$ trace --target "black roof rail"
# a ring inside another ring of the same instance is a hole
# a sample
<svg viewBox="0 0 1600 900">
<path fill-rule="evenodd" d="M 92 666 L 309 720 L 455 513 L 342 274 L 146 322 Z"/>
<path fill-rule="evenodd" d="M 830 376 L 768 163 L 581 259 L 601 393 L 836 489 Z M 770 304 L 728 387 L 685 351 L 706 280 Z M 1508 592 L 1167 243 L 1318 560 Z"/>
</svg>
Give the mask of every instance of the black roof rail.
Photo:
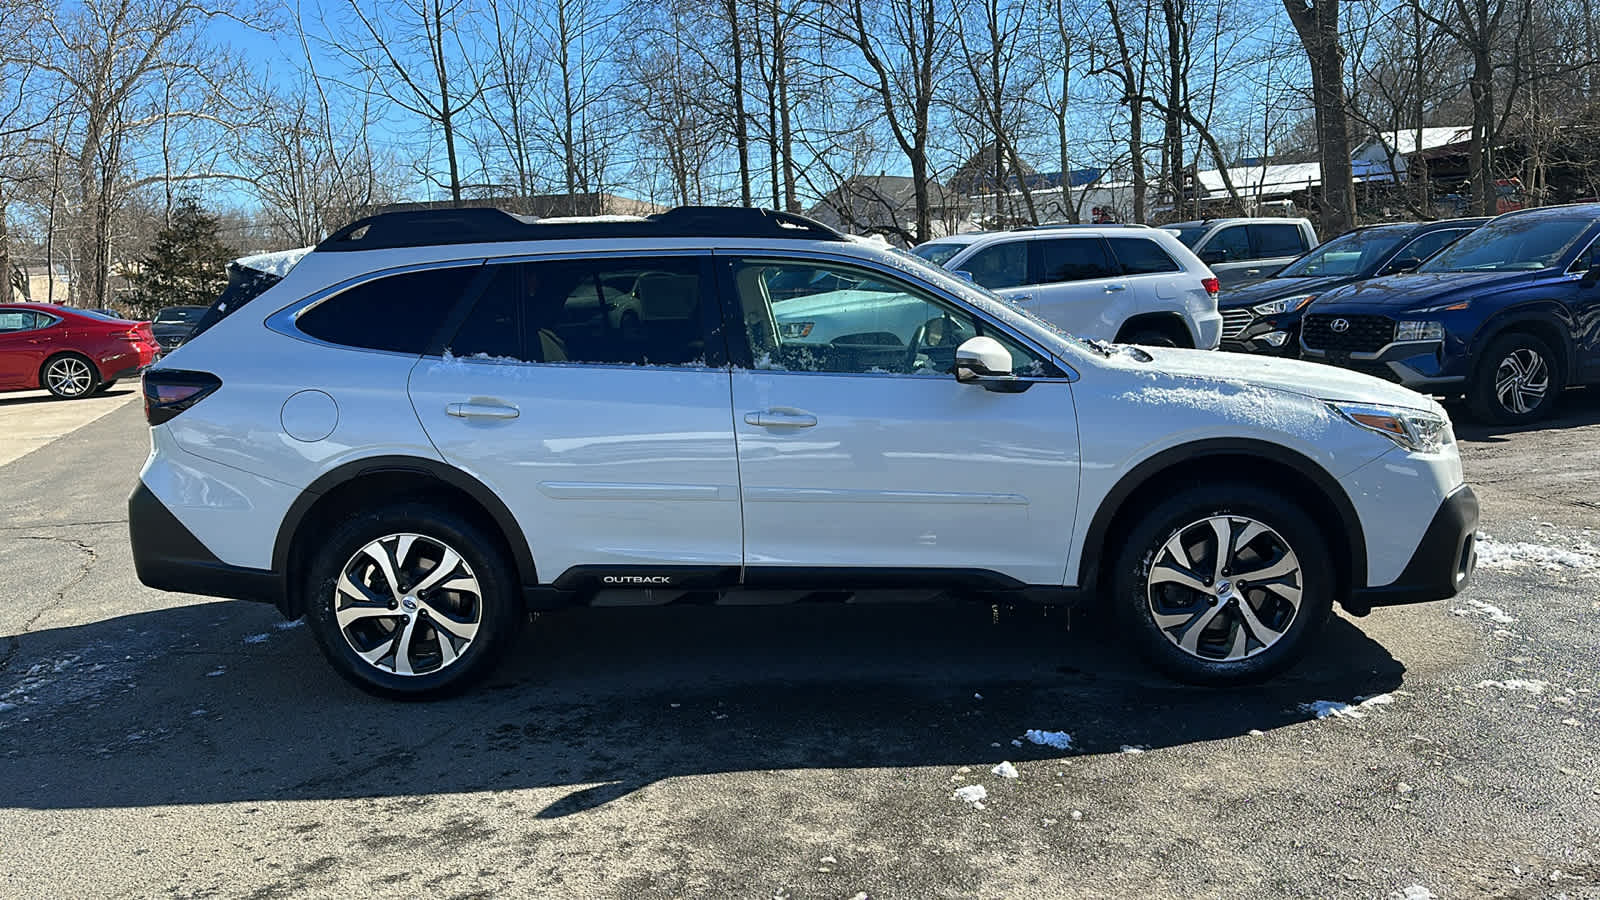
<svg viewBox="0 0 1600 900">
<path fill-rule="evenodd" d="M 1055 222 L 1033 225 L 1026 225 L 1015 227 L 1013 231 L 1025 231 L 1048 230 L 1075 228 L 1134 228 L 1147 229 L 1152 227 L 1141 223 L 1086 223 Z"/>
<path fill-rule="evenodd" d="M 336 231 L 316 246 L 316 252 L 386 249 L 440 245 L 564 239 L 732 237 L 844 241 L 848 239 L 830 227 L 803 216 L 774 210 L 736 207 L 684 206 L 644 217 L 577 217 L 540 220 L 493 208 L 447 208 L 382 213 L 362 218 Z"/>
</svg>

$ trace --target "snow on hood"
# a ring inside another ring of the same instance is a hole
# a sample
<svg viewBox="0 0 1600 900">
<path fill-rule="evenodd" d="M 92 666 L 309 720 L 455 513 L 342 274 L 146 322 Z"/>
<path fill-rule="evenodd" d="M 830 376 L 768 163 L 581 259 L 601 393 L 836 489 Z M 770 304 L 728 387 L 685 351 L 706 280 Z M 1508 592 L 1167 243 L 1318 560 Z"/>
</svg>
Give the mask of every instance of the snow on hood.
<svg viewBox="0 0 1600 900">
<path fill-rule="evenodd" d="M 1442 408 L 1430 398 L 1399 385 L 1357 372 L 1323 364 L 1259 355 L 1167 348 L 1143 348 L 1153 361 L 1141 364 L 1131 358 L 1117 360 L 1117 365 L 1147 369 L 1150 375 L 1200 379 L 1229 387 L 1234 392 L 1257 390 L 1281 391 L 1315 399 L 1374 404 L 1430 411 L 1443 416 Z M 1194 390 L 1215 390 L 1196 386 Z"/>
<path fill-rule="evenodd" d="M 1419 307 L 1450 303 L 1459 294 L 1472 295 L 1524 283 L 1543 274 L 1545 270 L 1532 272 L 1524 271 L 1511 272 L 1495 271 L 1424 273 L 1408 273 L 1367 280 L 1342 287 L 1323 295 L 1311 311 L 1323 312 L 1333 305 L 1359 305 L 1394 307 Z"/>
</svg>

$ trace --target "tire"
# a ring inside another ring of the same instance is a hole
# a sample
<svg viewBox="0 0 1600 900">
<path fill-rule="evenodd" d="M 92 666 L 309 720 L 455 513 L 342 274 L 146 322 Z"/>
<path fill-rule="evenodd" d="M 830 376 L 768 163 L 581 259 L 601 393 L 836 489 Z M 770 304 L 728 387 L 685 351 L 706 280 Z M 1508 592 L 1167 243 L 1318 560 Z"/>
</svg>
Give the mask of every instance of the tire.
<svg viewBox="0 0 1600 900">
<path fill-rule="evenodd" d="M 1112 602 L 1119 628 L 1149 662 L 1171 677 L 1182 682 L 1218 686 L 1258 682 L 1297 662 L 1329 616 L 1336 588 L 1335 572 L 1325 535 L 1293 499 L 1248 483 L 1226 482 L 1188 488 L 1158 502 L 1130 529 L 1115 564 Z M 1226 524 L 1235 555 L 1222 566 L 1216 565 L 1218 534 L 1213 522 Z M 1262 572 L 1262 585 L 1248 580 L 1241 591 L 1237 576 Z M 1190 575 L 1176 574 L 1185 561 Z"/>
<path fill-rule="evenodd" d="M 108 391 L 116 385 L 119 379 L 112 379 L 103 382 L 95 389 L 94 393 L 103 393 Z"/>
<path fill-rule="evenodd" d="M 100 375 L 92 361 L 79 353 L 62 353 L 47 360 L 40 370 L 40 385 L 58 399 L 79 399 L 93 395 L 99 389 Z"/>
<path fill-rule="evenodd" d="M 431 699 L 459 693 L 489 674 L 517 636 L 524 608 L 518 581 L 499 541 L 473 522 L 445 508 L 414 502 L 397 504 L 353 517 L 335 528 L 313 561 L 306 583 L 306 616 L 320 648 L 338 673 L 366 692 L 393 699 Z M 384 566 L 393 567 L 404 591 L 393 591 Z M 434 568 L 451 564 L 442 581 L 430 577 Z M 434 623 L 443 619 L 451 623 L 442 629 Z M 347 614 L 342 628 L 339 612 Z"/>
<path fill-rule="evenodd" d="M 1468 399 L 1469 408 L 1476 419 L 1492 424 L 1511 425 L 1530 423 L 1551 416 L 1565 384 L 1559 358 L 1545 341 L 1532 334 L 1517 332 L 1498 337 L 1489 344 L 1476 363 Z"/>
<path fill-rule="evenodd" d="M 1148 346 L 1175 348 L 1179 345 L 1171 336 L 1164 332 L 1146 329 L 1135 332 L 1125 340 L 1120 343 Z"/>
</svg>

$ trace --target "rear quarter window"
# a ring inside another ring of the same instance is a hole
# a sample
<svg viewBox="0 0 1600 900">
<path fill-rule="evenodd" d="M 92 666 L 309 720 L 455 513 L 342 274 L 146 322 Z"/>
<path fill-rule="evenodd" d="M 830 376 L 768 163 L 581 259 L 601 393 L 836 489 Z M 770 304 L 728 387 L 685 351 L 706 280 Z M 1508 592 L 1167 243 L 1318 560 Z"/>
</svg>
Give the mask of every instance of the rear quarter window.
<svg viewBox="0 0 1600 900">
<path fill-rule="evenodd" d="M 1107 241 L 1124 274 L 1131 275 L 1153 274 L 1181 271 L 1181 267 L 1156 241 L 1141 237 L 1108 237 Z"/>
<path fill-rule="evenodd" d="M 358 285 L 325 300 L 299 314 L 295 321 L 296 327 L 306 335 L 330 343 L 357 348 L 419 354 L 427 350 L 444 323 L 445 319 L 481 270 L 479 265 L 424 270 L 381 277 Z"/>
</svg>

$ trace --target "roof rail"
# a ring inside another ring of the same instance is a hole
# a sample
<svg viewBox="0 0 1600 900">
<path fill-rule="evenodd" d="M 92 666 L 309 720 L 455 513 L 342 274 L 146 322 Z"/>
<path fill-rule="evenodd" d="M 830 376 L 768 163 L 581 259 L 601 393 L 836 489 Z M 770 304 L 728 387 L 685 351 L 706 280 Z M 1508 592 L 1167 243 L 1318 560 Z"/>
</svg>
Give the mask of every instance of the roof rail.
<svg viewBox="0 0 1600 900">
<path fill-rule="evenodd" d="M 315 247 L 317 252 L 387 249 L 440 245 L 566 239 L 708 237 L 764 238 L 844 241 L 848 239 L 831 228 L 803 216 L 773 210 L 736 207 L 684 206 L 645 217 L 606 216 L 536 219 L 493 208 L 451 208 L 382 213 L 362 218 L 335 231 Z"/>
<path fill-rule="evenodd" d="M 1025 231 L 1059 229 L 1068 228 L 1150 228 L 1151 226 L 1140 223 L 1081 223 L 1055 222 L 1053 223 L 1043 223 L 1036 225 L 1028 225 L 1020 226 L 1012 230 Z"/>
</svg>

